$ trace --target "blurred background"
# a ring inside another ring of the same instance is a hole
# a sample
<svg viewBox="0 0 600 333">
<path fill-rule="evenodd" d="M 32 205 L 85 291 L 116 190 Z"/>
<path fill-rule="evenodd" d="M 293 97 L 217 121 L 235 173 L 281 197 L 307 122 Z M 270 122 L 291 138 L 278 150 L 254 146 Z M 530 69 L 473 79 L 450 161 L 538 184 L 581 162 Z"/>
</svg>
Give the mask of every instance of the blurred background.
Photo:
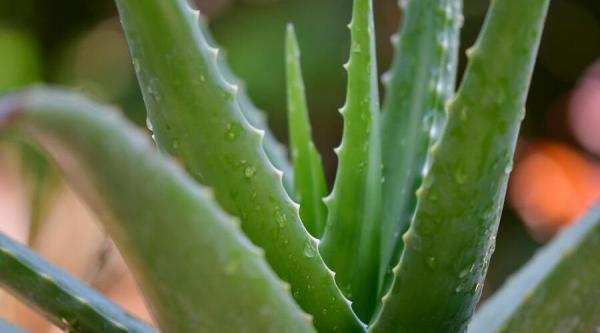
<svg viewBox="0 0 600 333">
<path fill-rule="evenodd" d="M 562 228 L 572 223 L 600 198 L 600 2 L 596 0 L 553 0 L 534 76 L 497 243 L 484 293 L 485 298 Z M 232 68 L 246 83 L 252 98 L 267 114 L 272 130 L 281 141 L 287 142 L 283 45 L 285 25 L 293 21 L 298 33 L 315 140 L 322 155 L 330 185 L 335 174 L 336 160 L 332 150 L 340 142 L 342 122 L 337 110 L 345 100 L 346 77 L 342 67 L 348 56 L 349 33 L 346 27 L 350 17 L 351 0 L 196 0 L 197 5 L 208 18 L 215 38 L 222 47 Z M 44 82 L 63 85 L 118 106 L 133 122 L 145 127 L 145 112 L 113 1 L 108 0 L 0 0 L 0 94 L 32 84 Z M 145 320 L 152 321 L 135 286 L 113 244 L 95 224 L 94 218 L 40 153 L 16 138 L 3 133 L 0 137 L 0 230 L 25 243 L 62 268 L 81 278 Z M 375 0 L 380 72 L 384 72 L 390 64 L 392 53 L 389 37 L 399 26 L 402 17 L 396 0 Z M 34 332 L 49 332 L 58 330 L 7 295 L 0 293 L 0 316 Z M 474 43 L 489 3 L 485 0 L 465 0 L 465 24 L 462 31 L 461 72 L 464 67 L 464 49 Z"/>
</svg>

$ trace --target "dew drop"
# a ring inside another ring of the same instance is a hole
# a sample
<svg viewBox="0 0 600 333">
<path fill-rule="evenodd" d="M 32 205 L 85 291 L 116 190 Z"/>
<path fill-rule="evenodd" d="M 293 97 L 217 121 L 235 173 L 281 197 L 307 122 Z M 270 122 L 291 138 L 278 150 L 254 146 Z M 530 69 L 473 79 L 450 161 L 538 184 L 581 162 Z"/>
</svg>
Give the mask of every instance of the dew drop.
<svg viewBox="0 0 600 333">
<path fill-rule="evenodd" d="M 275 219 L 279 227 L 280 228 L 284 228 L 286 224 L 286 217 L 285 213 L 282 213 L 278 208 L 275 213 Z"/>
<path fill-rule="evenodd" d="M 471 266 L 467 266 L 462 269 L 459 274 L 459 278 L 462 279 L 466 278 L 470 271 L 471 273 L 474 268 L 474 265 L 469 265 Z"/>
<path fill-rule="evenodd" d="M 311 258 L 315 256 L 315 249 L 314 249 L 312 244 L 309 244 L 311 243 L 307 241 L 305 244 L 304 249 L 304 255 L 309 258 Z"/>
<path fill-rule="evenodd" d="M 483 286 L 481 282 L 477 282 L 479 283 L 476 283 L 472 290 L 472 294 L 476 294 L 481 290 L 482 286 Z"/>
<path fill-rule="evenodd" d="M 252 166 L 247 166 L 244 170 L 244 176 L 248 179 L 252 178 L 256 173 L 256 168 Z"/>
<path fill-rule="evenodd" d="M 233 141 L 237 140 L 240 134 L 242 129 L 240 125 L 236 123 L 228 123 L 226 127 L 225 138 L 227 140 L 232 142 Z"/>
<path fill-rule="evenodd" d="M 460 168 L 457 168 L 454 175 L 455 181 L 459 184 L 463 184 L 466 182 L 467 178 L 463 168 L 462 167 L 458 167 Z"/>
<path fill-rule="evenodd" d="M 426 263 L 429 268 L 433 270 L 434 269 L 437 267 L 436 258 L 434 257 L 429 257 L 426 259 Z"/>
</svg>

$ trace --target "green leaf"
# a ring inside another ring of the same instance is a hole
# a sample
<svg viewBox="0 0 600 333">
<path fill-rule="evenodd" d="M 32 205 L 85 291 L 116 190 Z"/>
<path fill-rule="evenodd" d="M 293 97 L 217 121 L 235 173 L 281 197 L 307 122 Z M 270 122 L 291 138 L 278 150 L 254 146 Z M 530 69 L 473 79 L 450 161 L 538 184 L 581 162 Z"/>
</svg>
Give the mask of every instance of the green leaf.
<svg viewBox="0 0 600 333">
<path fill-rule="evenodd" d="M 311 127 L 309 119 L 304 84 L 301 71 L 300 58 L 300 53 L 293 25 L 288 25 L 287 31 L 286 48 L 287 82 L 288 110 L 290 142 L 295 171 L 295 184 L 300 200 L 300 215 L 303 222 L 309 232 L 316 237 L 321 237 L 325 228 L 327 209 L 323 201 L 327 193 L 327 188 L 321 158 L 314 145 L 311 138 Z"/>
<path fill-rule="evenodd" d="M 252 126 L 260 130 L 264 131 L 263 147 L 267 156 L 272 163 L 274 167 L 283 172 L 283 184 L 290 196 L 295 197 L 297 194 L 294 185 L 294 171 L 287 158 L 287 152 L 286 147 L 279 143 L 268 127 L 267 120 L 265 113 L 256 106 L 249 97 L 245 84 L 232 72 L 225 60 L 225 56 L 220 56 L 218 60 L 219 70 L 225 78 L 227 82 L 238 87 L 237 98 L 241 112 Z M 209 44 L 216 45 L 208 27 L 200 13 L 199 15 L 200 27 Z"/>
<path fill-rule="evenodd" d="M 5 321 L 0 318 L 0 332 L 7 333 L 26 333 L 24 330 L 13 325 L 12 324 Z"/>
<path fill-rule="evenodd" d="M 263 134 L 252 126 L 242 114 L 238 97 L 238 89 L 227 82 L 219 69 L 217 57 L 218 51 L 207 44 L 197 21 L 197 12 L 192 11 L 185 0 L 116 0 L 156 138 L 160 148 L 176 157 L 194 178 L 214 188 L 216 200 L 230 213 L 241 218 L 243 231 L 257 245 L 264 249 L 269 263 L 282 279 L 290 282 L 293 295 L 303 309 L 314 316 L 316 327 L 320 330 L 362 331 L 364 328 L 337 287 L 331 272 L 324 263 L 317 250 L 317 242 L 302 225 L 297 206 L 288 196 L 281 183 L 282 173 L 274 168 L 263 150 Z"/>
<path fill-rule="evenodd" d="M 313 332 L 310 321 L 294 302 L 286 285 L 278 279 L 264 260 L 263 253 L 244 236 L 232 218 L 228 217 L 213 201 L 210 193 L 198 187 L 185 173 L 156 152 L 142 133 L 130 125 L 112 110 L 75 95 L 55 90 L 37 89 L 6 98 L 0 107 L 0 123 L 15 129 L 44 148 L 55 161 L 70 183 L 97 214 L 123 254 L 148 300 L 162 331 L 173 332 L 270 331 L 282 331 Z"/>
<path fill-rule="evenodd" d="M 463 332 L 480 296 L 482 284 L 493 248 L 519 128 L 524 114 L 524 105 L 538 48 L 549 0 L 504 0 L 492 2 L 483 30 L 475 46 L 468 51 L 469 63 L 463 82 L 455 99 L 450 105 L 447 125 L 440 139 L 433 147 L 431 168 L 417 193 L 418 202 L 413 222 L 404 237 L 405 247 L 398 266 L 394 268 L 395 278 L 390 292 L 385 296 L 382 311 L 372 328 L 372 332 Z"/>
<path fill-rule="evenodd" d="M 379 103 L 372 0 L 355 0 L 352 21 L 349 26 L 351 30 L 351 51 L 350 59 L 346 67 L 348 71 L 348 88 L 346 105 L 340 111 L 344 119 L 344 129 L 342 142 L 337 151 L 339 164 L 333 191 L 326 201 L 329 210 L 327 226 L 320 246 L 324 259 L 336 273 L 336 280 L 347 297 L 354 302 L 353 307 L 361 319 L 368 321 L 375 305 L 379 261 L 381 202 L 381 162 L 379 116 Z"/>
<path fill-rule="evenodd" d="M 462 23 L 462 0 L 413 0 L 407 2 L 399 35 L 392 37 L 392 41 L 395 46 L 395 56 L 390 71 L 383 76 L 387 93 L 382 120 L 383 182 L 382 186 L 383 196 L 380 283 L 380 296 L 387 292 L 392 278 L 391 269 L 397 264 L 403 248 L 402 236 L 409 227 L 416 204 L 416 191 L 422 180 L 428 149 L 439 136 L 446 121 L 446 103 L 454 93 L 455 86 L 460 27 Z"/>
<path fill-rule="evenodd" d="M 600 253 L 600 206 L 596 206 L 576 224 L 563 232 L 536 254 L 534 258 L 518 272 L 479 309 L 469 327 L 469 332 L 509 332 L 513 333 L 526 332 L 596 332 L 600 326 L 600 290 L 597 285 L 600 280 L 600 267 L 597 263 Z"/>
<path fill-rule="evenodd" d="M 137 320 L 106 299 L 100 294 L 55 267 L 24 246 L 0 233 L 0 285 L 41 312 L 57 326 L 63 329 L 75 332 L 96 332 L 100 333 L 109 332 L 134 332 L 145 333 L 156 332 L 151 327 Z M 0 322 L 0 332 L 6 331 Z"/>
</svg>

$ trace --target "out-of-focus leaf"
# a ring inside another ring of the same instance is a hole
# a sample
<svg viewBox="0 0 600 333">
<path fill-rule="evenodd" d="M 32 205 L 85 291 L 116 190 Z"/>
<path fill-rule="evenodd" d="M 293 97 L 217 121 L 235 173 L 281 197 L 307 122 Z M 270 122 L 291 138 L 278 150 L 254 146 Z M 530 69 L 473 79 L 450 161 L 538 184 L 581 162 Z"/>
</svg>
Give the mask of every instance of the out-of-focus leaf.
<svg viewBox="0 0 600 333">
<path fill-rule="evenodd" d="M 270 330 L 281 331 L 314 332 L 310 320 L 295 303 L 284 283 L 279 280 L 264 259 L 264 254 L 245 237 L 236 223 L 217 206 L 208 192 L 202 190 L 182 171 L 154 150 L 144 135 L 113 111 L 74 94 L 40 88 L 7 97 L 0 102 L 0 124 L 15 130 L 44 148 L 56 162 L 71 184 L 95 211 L 124 256 L 148 300 L 161 329 L 166 332 L 190 332 L 201 331 L 214 332 L 247 330 L 261 332 Z"/>
</svg>

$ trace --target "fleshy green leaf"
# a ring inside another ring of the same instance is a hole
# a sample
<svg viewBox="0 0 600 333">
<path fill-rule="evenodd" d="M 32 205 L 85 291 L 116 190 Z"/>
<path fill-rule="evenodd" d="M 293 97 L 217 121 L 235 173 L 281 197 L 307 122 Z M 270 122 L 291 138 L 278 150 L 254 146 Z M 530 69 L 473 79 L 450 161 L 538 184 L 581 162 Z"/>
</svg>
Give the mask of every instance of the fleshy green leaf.
<svg viewBox="0 0 600 333">
<path fill-rule="evenodd" d="M 344 129 L 342 142 L 337 151 L 339 163 L 333 191 L 326 201 L 329 210 L 326 228 L 320 247 L 325 260 L 336 273 L 336 280 L 347 297 L 354 302 L 353 307 L 361 319 L 368 320 L 375 305 L 379 261 L 381 202 L 381 161 L 379 119 L 379 105 L 372 0 L 355 0 L 352 21 L 349 26 L 351 31 L 351 51 L 350 59 L 346 67 L 348 71 L 348 88 L 346 105 L 340 110 L 344 120 Z"/>
<path fill-rule="evenodd" d="M 381 243 L 380 296 L 387 292 L 392 277 L 391 268 L 397 264 L 403 247 L 402 236 L 408 228 L 416 205 L 416 190 L 421 183 L 428 149 L 439 136 L 446 121 L 446 103 L 454 93 L 455 85 L 460 26 L 462 22 L 462 0 L 413 0 L 406 2 L 400 34 L 391 38 L 396 50 L 391 70 L 383 77 L 387 92 L 382 120 L 383 182 L 382 186 L 383 196 L 382 235 Z"/>
<path fill-rule="evenodd" d="M 266 154 L 269 159 L 277 169 L 283 171 L 283 184 L 290 196 L 295 197 L 297 194 L 294 185 L 294 171 L 287 158 L 287 152 L 286 147 L 279 143 L 268 127 L 267 120 L 265 113 L 256 106 L 249 97 L 245 85 L 231 70 L 225 60 L 225 56 L 219 57 L 218 67 L 228 83 L 238 86 L 237 95 L 237 100 L 239 104 L 241 112 L 252 126 L 264 132 L 263 145 Z M 206 23 L 199 13 L 200 27 L 209 44 L 217 45 L 214 40 Z"/>
<path fill-rule="evenodd" d="M 364 328 L 337 287 L 331 272 L 324 263 L 317 250 L 317 242 L 302 225 L 297 206 L 288 196 L 281 183 L 281 173 L 272 166 L 263 149 L 263 134 L 248 123 L 241 112 L 237 87 L 229 84 L 219 69 L 217 57 L 218 51 L 207 44 L 197 21 L 197 13 L 192 11 L 185 0 L 116 0 L 157 142 L 160 148 L 176 157 L 197 180 L 212 187 L 217 201 L 230 213 L 240 217 L 243 230 L 252 241 L 266 251 L 267 260 L 279 276 L 290 283 L 294 297 L 303 309 L 314 316 L 316 327 L 321 330 L 360 331 Z"/>
<path fill-rule="evenodd" d="M 327 188 L 321 158 L 312 141 L 311 134 L 311 127 L 309 119 L 304 84 L 301 71 L 300 58 L 300 53 L 293 26 L 289 25 L 287 30 L 286 47 L 287 81 L 288 111 L 290 138 L 290 142 L 295 171 L 295 187 L 298 193 L 300 204 L 300 216 L 308 231 L 316 237 L 321 237 L 325 227 L 327 210 L 323 200 L 327 193 Z"/>
<path fill-rule="evenodd" d="M 432 165 L 417 193 L 418 201 L 414 220 L 404 237 L 405 247 L 398 266 L 394 268 L 395 277 L 391 290 L 384 298 L 384 306 L 372 328 L 372 332 L 460 332 L 465 330 L 481 292 L 481 288 L 493 248 L 519 128 L 524 114 L 524 105 L 538 48 L 549 0 L 504 0 L 493 1 L 480 37 L 474 47 L 468 51 L 469 63 L 464 79 L 456 98 L 450 105 L 447 125 L 439 141 L 432 148 Z"/>
<path fill-rule="evenodd" d="M 596 332 L 600 326 L 600 290 L 597 285 L 600 280 L 600 267 L 597 263 L 600 256 L 600 205 L 593 209 L 575 225 L 564 231 L 545 247 L 482 306 L 469 326 L 469 332 L 477 333 L 482 332 L 496 333 L 505 332 L 517 333 L 524 332 L 561 332 L 565 333 L 588 332 Z"/>
<path fill-rule="evenodd" d="M 0 107 L 0 124 L 13 128 L 42 146 L 56 162 L 71 184 L 97 214 L 125 257 L 151 306 L 162 331 L 166 332 L 277 331 L 313 332 L 310 321 L 295 303 L 284 283 L 279 280 L 264 260 L 263 253 L 244 236 L 234 221 L 216 205 L 207 191 L 203 191 L 178 168 L 156 152 L 139 130 L 131 126 L 113 111 L 75 95 L 54 90 L 37 89 L 6 98 Z"/>
<path fill-rule="evenodd" d="M 102 295 L 61 271 L 22 245 L 0 233 L 0 285 L 41 312 L 57 326 L 71 332 L 108 333 L 112 332 L 127 333 L 150 333 L 156 331 L 147 325 L 137 320 L 106 299 Z M 0 322 L 0 332 L 10 332 L 5 329 Z"/>
<path fill-rule="evenodd" d="M 1 319 L 0 320 L 0 332 L 7 333 L 25 333 L 25 331 Z"/>
</svg>

